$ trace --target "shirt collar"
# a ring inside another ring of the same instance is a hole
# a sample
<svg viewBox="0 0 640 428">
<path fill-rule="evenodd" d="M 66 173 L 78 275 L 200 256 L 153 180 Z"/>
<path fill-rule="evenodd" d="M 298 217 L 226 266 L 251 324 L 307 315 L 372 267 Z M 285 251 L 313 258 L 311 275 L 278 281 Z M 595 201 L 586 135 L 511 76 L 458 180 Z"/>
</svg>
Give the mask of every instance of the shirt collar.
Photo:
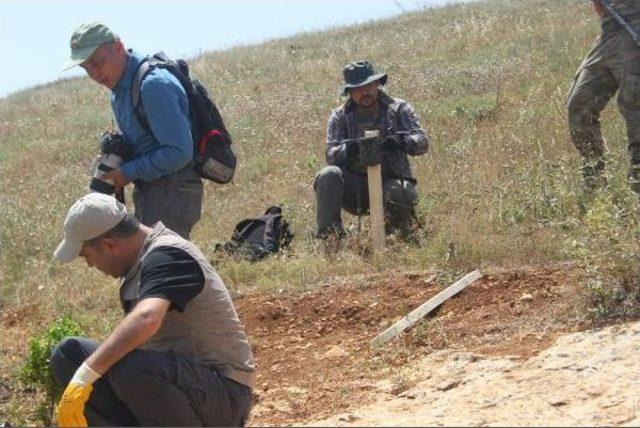
<svg viewBox="0 0 640 428">
<path fill-rule="evenodd" d="M 147 236 L 138 252 L 136 260 L 126 273 L 123 278 L 123 283 L 129 280 L 135 276 L 140 268 L 140 262 L 143 256 L 147 251 L 149 247 L 152 243 L 154 241 L 167 230 L 166 226 L 161 222 L 157 222 L 153 227 L 149 235 Z"/>
<path fill-rule="evenodd" d="M 139 259 L 146 252 L 148 248 L 155 239 L 166 231 L 166 226 L 160 221 L 153 225 L 152 230 L 145 240 L 139 252 L 138 257 Z"/>
</svg>

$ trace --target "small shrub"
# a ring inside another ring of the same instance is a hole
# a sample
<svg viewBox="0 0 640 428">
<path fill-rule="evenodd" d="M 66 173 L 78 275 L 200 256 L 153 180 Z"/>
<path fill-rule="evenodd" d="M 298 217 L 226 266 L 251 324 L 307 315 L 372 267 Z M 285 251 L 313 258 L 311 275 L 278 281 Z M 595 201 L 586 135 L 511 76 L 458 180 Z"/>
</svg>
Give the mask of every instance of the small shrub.
<svg viewBox="0 0 640 428">
<path fill-rule="evenodd" d="M 591 303 L 592 312 L 595 320 L 601 322 L 611 320 L 623 320 L 636 319 L 640 314 L 640 274 L 637 272 L 629 272 L 611 278 L 607 278 L 607 283 L 598 278 L 593 278 L 588 281 L 587 286 Z"/>
<path fill-rule="evenodd" d="M 627 196 L 630 192 L 626 187 L 626 183 L 615 184 L 601 191 L 591 200 L 583 218 L 583 236 L 572 242 L 572 253 L 583 265 L 587 275 L 586 290 L 589 301 L 589 308 L 593 319 L 596 323 L 634 319 L 640 315 L 640 258 L 636 255 L 640 253 L 637 236 L 640 220 L 635 211 L 636 199 L 635 195 Z"/>
<path fill-rule="evenodd" d="M 40 336 L 31 339 L 29 345 L 29 349 L 26 362 L 22 368 L 19 375 L 20 380 L 27 385 L 35 388 L 44 391 L 46 398 L 37 408 L 37 416 L 43 421 L 44 425 L 50 425 L 54 405 L 61 392 L 56 386 L 53 377 L 50 365 L 50 356 L 54 348 L 67 336 L 77 336 L 82 334 L 82 330 L 77 322 L 70 318 L 65 316 L 54 321 L 49 327 L 45 333 Z"/>
</svg>

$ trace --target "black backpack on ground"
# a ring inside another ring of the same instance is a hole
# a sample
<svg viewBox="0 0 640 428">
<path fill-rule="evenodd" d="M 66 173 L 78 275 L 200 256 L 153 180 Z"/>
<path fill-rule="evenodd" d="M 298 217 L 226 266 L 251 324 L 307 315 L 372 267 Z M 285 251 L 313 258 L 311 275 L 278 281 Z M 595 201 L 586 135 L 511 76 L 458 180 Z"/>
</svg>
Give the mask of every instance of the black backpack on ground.
<svg viewBox="0 0 640 428">
<path fill-rule="evenodd" d="M 243 220 L 236 225 L 231 240 L 216 247 L 216 251 L 220 250 L 235 256 L 252 261 L 257 261 L 272 253 L 276 253 L 281 249 L 288 247 L 294 235 L 290 229 L 288 222 L 282 216 L 282 209 L 278 206 L 272 206 L 267 209 L 263 216 Z"/>
<path fill-rule="evenodd" d="M 237 160 L 231 146 L 231 137 L 216 106 L 209 96 L 205 87 L 197 80 L 190 77 L 188 65 L 183 59 L 173 60 L 169 59 L 164 53 L 160 52 L 142 61 L 137 70 L 133 82 L 131 95 L 133 108 L 136 118 L 140 124 L 147 132 L 151 132 L 140 94 L 142 82 L 146 75 L 155 68 L 164 68 L 176 77 L 186 92 L 189 104 L 191 126 L 194 143 L 194 158 L 196 170 L 200 176 L 220 184 L 225 184 L 232 180 L 235 171 Z"/>
</svg>

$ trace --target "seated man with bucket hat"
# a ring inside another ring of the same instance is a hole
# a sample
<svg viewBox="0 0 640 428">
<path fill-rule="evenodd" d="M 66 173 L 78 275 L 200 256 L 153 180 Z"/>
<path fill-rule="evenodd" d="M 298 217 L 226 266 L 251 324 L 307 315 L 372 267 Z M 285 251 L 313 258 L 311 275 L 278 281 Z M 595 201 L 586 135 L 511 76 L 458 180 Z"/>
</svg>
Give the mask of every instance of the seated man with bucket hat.
<svg viewBox="0 0 640 428">
<path fill-rule="evenodd" d="M 387 81 L 387 73 L 376 73 L 368 60 L 349 63 L 343 70 L 345 83 L 342 88 L 342 95 L 349 97 L 344 105 L 332 111 L 328 122 L 326 158 L 328 165 L 317 174 L 314 185 L 317 204 L 317 235 L 322 239 L 334 234 L 338 237 L 344 236 L 341 214 L 342 208 L 354 215 L 366 214 L 369 208 L 366 166 L 359 160 L 360 148 L 357 139 L 364 137 L 366 131 L 379 131 L 386 233 L 400 233 L 404 238 L 413 228 L 414 208 L 417 203 L 416 181 L 413 177 L 407 155 L 416 156 L 427 153 L 429 143 L 426 133 L 421 127 L 414 109 L 410 104 L 400 99 L 390 97 L 381 88 Z"/>
</svg>

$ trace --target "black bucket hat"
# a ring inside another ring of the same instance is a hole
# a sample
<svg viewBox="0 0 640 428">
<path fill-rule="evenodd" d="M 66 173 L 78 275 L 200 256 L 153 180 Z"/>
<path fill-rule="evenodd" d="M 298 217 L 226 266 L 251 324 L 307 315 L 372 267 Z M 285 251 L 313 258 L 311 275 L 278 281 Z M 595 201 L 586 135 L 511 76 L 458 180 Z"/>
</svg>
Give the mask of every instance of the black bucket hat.
<svg viewBox="0 0 640 428">
<path fill-rule="evenodd" d="M 341 89 L 341 95 L 346 96 L 349 89 L 364 86 L 375 81 L 379 81 L 382 86 L 387 82 L 387 73 L 375 73 L 373 66 L 367 60 L 362 60 L 353 62 L 344 67 L 343 72 L 345 83 Z"/>
</svg>

